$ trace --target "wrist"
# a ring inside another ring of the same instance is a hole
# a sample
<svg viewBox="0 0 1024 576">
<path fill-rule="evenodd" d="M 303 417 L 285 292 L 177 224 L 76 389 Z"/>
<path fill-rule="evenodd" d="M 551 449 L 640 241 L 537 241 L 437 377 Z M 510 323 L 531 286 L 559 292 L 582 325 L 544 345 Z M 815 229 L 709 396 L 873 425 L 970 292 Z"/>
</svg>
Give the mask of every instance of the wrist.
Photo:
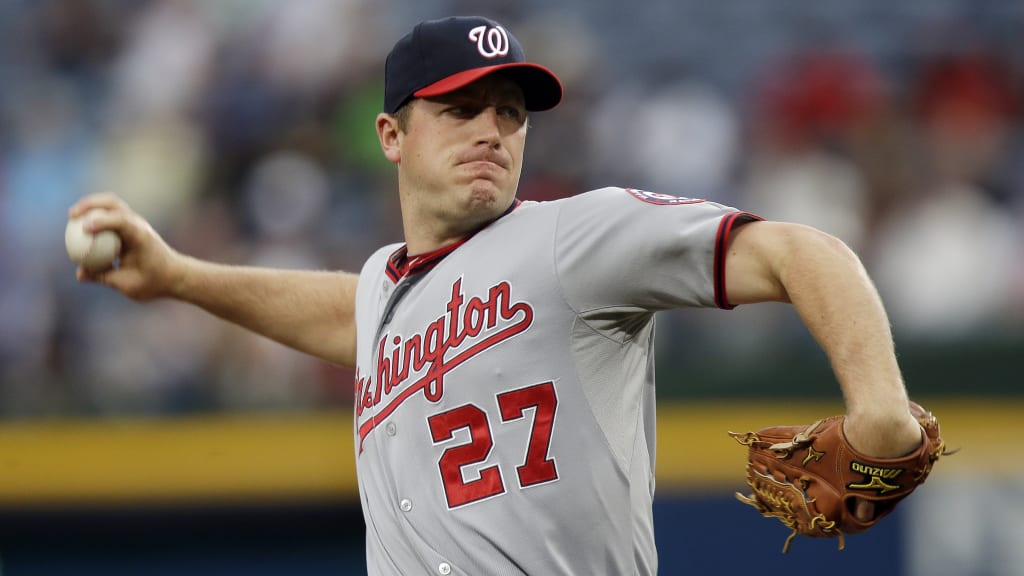
<svg viewBox="0 0 1024 576">
<path fill-rule="evenodd" d="M 196 269 L 200 261 L 186 255 L 172 251 L 168 256 L 166 269 L 167 273 L 167 292 L 166 296 L 177 300 L 189 301 L 190 287 L 194 284 Z"/>
<path fill-rule="evenodd" d="M 893 458 L 903 456 L 915 450 L 922 443 L 922 433 L 920 425 L 908 410 L 896 414 L 851 414 L 846 416 L 843 426 L 843 431 L 852 448 L 866 455 L 884 458 Z"/>
</svg>

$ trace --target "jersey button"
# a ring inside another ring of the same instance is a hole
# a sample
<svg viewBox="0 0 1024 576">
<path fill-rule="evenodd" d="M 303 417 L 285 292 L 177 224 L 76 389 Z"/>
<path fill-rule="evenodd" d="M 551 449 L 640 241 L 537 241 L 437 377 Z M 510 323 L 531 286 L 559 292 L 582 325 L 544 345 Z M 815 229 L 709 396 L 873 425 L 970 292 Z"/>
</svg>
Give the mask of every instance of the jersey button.
<svg viewBox="0 0 1024 576">
<path fill-rule="evenodd" d="M 403 512 L 409 512 L 412 508 L 412 504 L 411 500 L 407 499 L 402 499 L 399 504 L 400 508 Z"/>
<path fill-rule="evenodd" d="M 444 576 L 449 575 L 452 569 L 450 564 L 446 562 L 441 562 L 438 567 L 438 573 Z"/>
<path fill-rule="evenodd" d="M 387 435 L 391 436 L 395 436 L 397 432 L 397 428 L 395 424 L 393 422 L 389 422 L 386 426 L 386 431 Z"/>
</svg>

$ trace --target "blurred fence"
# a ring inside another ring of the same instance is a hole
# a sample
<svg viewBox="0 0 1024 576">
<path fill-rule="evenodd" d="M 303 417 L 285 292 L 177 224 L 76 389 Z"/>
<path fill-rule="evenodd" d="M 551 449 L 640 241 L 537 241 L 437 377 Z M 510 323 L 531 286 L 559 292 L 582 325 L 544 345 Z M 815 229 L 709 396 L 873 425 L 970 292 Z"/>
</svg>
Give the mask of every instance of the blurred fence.
<svg viewBox="0 0 1024 576">
<path fill-rule="evenodd" d="M 0 427 L 0 566 L 8 576 L 167 574 L 226 576 L 261 574 L 356 574 L 364 570 L 362 556 L 363 522 L 356 495 L 351 419 L 347 412 L 301 417 L 186 418 L 177 420 L 25 423 Z M 1024 507 L 1015 505 L 1023 492 L 1018 461 L 1006 456 L 1020 452 L 1014 441 L 1024 433 L 1024 399 L 989 400 L 931 397 L 921 400 L 940 417 L 947 442 L 961 451 L 939 462 L 932 477 L 895 516 L 867 534 L 849 538 L 847 551 L 836 557 L 835 542 L 799 541 L 789 557 L 778 553 L 788 531 L 778 522 L 766 520 L 732 498 L 733 491 L 742 491 L 745 450 L 724 433 L 728 430 L 747 430 L 770 424 L 806 422 L 842 408 L 837 401 L 689 402 L 663 405 L 659 413 L 656 518 L 663 573 L 731 574 L 752 569 L 766 575 L 792 573 L 793 569 L 837 562 L 837 573 L 853 575 L 869 562 L 877 573 L 933 576 L 1018 575 L 1012 529 L 1024 524 Z M 987 537 L 982 548 L 957 546 L 972 529 L 984 526 L 1007 538 Z M 950 546 L 934 550 L 935 542 L 948 542 Z M 739 542 L 747 553 L 735 554 Z"/>
</svg>

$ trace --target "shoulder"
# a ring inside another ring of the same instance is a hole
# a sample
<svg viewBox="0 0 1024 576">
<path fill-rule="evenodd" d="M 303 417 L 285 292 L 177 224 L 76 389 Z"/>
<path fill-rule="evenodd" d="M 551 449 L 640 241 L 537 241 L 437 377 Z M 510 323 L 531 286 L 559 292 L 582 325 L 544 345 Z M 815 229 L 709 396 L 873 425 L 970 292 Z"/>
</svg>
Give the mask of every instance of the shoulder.
<svg viewBox="0 0 1024 576">
<path fill-rule="evenodd" d="M 592 205 L 622 205 L 635 207 L 672 206 L 699 206 L 703 208 L 733 210 L 732 208 L 707 199 L 660 192 L 655 192 L 633 187 L 627 187 L 607 186 L 590 190 L 568 198 L 549 203 L 583 204 Z"/>
<path fill-rule="evenodd" d="M 675 222 L 716 221 L 727 215 L 741 211 L 730 206 L 706 199 L 644 190 L 639 188 L 621 187 L 605 187 L 591 190 L 557 202 L 563 205 L 560 216 L 562 222 L 579 220 L 594 226 L 598 220 L 610 222 L 626 222 L 640 219 L 646 222 L 662 221 L 668 223 Z"/>
</svg>

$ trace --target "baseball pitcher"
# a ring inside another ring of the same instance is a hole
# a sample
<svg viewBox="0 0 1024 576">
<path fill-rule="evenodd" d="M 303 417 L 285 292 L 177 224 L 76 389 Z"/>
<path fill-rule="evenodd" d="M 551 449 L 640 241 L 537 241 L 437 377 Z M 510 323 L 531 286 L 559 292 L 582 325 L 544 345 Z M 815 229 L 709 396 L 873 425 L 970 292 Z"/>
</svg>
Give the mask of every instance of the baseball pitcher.
<svg viewBox="0 0 1024 576">
<path fill-rule="evenodd" d="M 71 217 L 100 206 L 109 212 L 91 222 L 91 231 L 114 230 L 124 245 L 119 266 L 103 271 L 77 270 L 80 280 L 102 282 L 138 300 L 171 296 L 328 361 L 354 367 L 354 451 L 365 523 L 367 566 L 373 575 L 656 574 L 657 564 L 652 516 L 655 440 L 654 322 L 657 311 L 685 307 L 731 307 L 763 301 L 790 301 L 830 358 L 847 404 L 838 432 L 861 459 L 859 471 L 895 483 L 884 462 L 931 446 L 921 420 L 912 412 L 895 358 L 886 314 L 858 259 L 838 240 L 808 227 L 775 222 L 708 201 L 630 188 L 606 187 L 554 202 L 520 202 L 516 198 L 530 113 L 551 109 L 562 99 L 562 86 L 553 71 L 526 60 L 518 40 L 499 23 L 475 16 L 423 22 L 396 43 L 386 61 L 384 107 L 375 124 L 383 153 L 396 167 L 405 241 L 374 252 L 358 274 L 290 271 L 219 265 L 190 258 L 168 247 L 139 216 L 114 195 L 89 196 L 71 208 Z M 846 489 L 850 513 L 868 523 L 889 511 L 886 503 L 869 497 L 880 484 L 863 478 Z M 820 428 L 793 430 L 788 454 L 807 454 Z M 750 499 L 769 513 L 781 488 L 761 480 Z M 747 445 L 778 450 L 779 440 L 762 447 L 754 434 L 739 437 Z M 808 468 L 817 460 L 800 457 Z"/>
</svg>

